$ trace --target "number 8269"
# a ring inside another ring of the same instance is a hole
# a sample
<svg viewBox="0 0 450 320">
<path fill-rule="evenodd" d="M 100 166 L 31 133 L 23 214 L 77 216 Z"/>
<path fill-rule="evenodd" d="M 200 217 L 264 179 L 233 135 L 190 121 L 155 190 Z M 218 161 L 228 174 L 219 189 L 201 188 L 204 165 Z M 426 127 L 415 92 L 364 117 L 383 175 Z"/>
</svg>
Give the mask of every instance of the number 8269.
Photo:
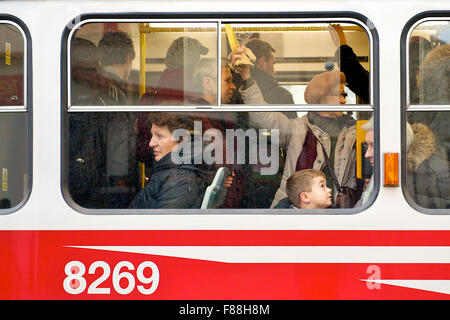
<svg viewBox="0 0 450 320">
<path fill-rule="evenodd" d="M 112 279 L 113 289 L 118 293 L 122 295 L 130 294 L 136 288 L 136 280 L 134 274 L 128 271 L 136 270 L 134 266 L 130 261 L 120 261 L 114 268 L 112 274 Z M 65 271 L 66 277 L 63 282 L 64 289 L 67 293 L 76 295 L 84 292 L 88 284 L 85 277 L 86 269 L 84 263 L 77 261 L 69 261 L 65 267 Z M 144 261 L 137 266 L 136 277 L 140 284 L 137 285 L 137 289 L 141 294 L 148 295 L 153 294 L 157 289 L 159 282 L 159 269 L 155 263 L 148 261 Z M 100 268 L 104 271 L 98 278 L 89 285 L 87 292 L 89 294 L 111 294 L 111 288 L 99 286 L 108 279 L 111 274 L 111 269 L 108 263 L 101 261 L 95 261 L 89 267 L 88 274 L 95 274 L 97 269 Z M 151 275 L 147 276 L 148 272 L 147 268 L 151 269 Z M 120 281 L 125 278 L 127 281 Z"/>
</svg>

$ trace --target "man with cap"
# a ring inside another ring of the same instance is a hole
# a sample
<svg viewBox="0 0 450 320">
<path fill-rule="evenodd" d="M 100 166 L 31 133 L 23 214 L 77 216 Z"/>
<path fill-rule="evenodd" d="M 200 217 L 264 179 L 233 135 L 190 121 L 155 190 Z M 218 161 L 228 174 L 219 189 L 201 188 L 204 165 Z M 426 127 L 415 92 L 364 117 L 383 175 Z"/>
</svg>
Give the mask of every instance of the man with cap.
<svg viewBox="0 0 450 320">
<path fill-rule="evenodd" d="M 199 62 L 202 56 L 205 56 L 209 51 L 209 49 L 201 44 L 201 42 L 196 39 L 188 37 L 181 37 L 173 41 L 166 54 L 166 68 L 163 72 L 156 86 L 157 93 L 156 98 L 156 104 L 167 104 L 172 101 L 176 104 L 185 104 L 187 98 L 190 93 L 188 91 L 187 85 L 192 78 L 193 71 Z"/>
<path fill-rule="evenodd" d="M 346 187 L 357 190 L 356 171 L 356 151 L 355 147 L 356 137 L 356 122 L 352 117 L 341 112 L 309 112 L 301 118 L 290 119 L 280 112 L 250 112 L 250 124 L 255 127 L 279 130 L 279 136 L 280 146 L 287 148 L 286 161 L 281 182 L 271 206 L 275 207 L 281 200 L 286 198 L 286 181 L 294 172 L 304 169 L 316 169 L 321 170 L 326 174 L 328 187 L 335 189 L 332 180 L 332 175 L 326 163 L 323 147 L 325 149 L 334 172 L 340 185 Z M 345 78 L 344 74 L 338 71 L 331 71 L 322 73 L 314 77 L 309 84 L 305 92 L 305 100 L 312 104 L 346 104 L 344 88 Z M 324 89 L 316 90 L 317 86 Z M 336 189 L 333 194 L 336 196 Z"/>
<path fill-rule="evenodd" d="M 162 73 L 154 89 L 144 94 L 141 98 L 140 105 L 167 105 L 172 104 L 177 105 L 184 104 L 189 97 L 189 89 L 187 85 L 192 78 L 192 73 L 200 60 L 200 58 L 208 53 L 209 49 L 201 44 L 197 39 L 183 36 L 178 38 L 172 42 L 167 51 L 165 62 L 166 68 Z"/>
</svg>

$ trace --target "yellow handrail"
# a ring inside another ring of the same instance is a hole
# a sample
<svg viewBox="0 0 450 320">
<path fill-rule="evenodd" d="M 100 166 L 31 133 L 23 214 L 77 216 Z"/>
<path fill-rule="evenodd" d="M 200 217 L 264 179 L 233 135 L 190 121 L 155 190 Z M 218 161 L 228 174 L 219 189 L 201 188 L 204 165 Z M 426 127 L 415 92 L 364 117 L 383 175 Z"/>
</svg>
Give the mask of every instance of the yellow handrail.
<svg viewBox="0 0 450 320">
<path fill-rule="evenodd" d="M 146 65 L 146 33 L 140 32 L 140 65 L 139 88 L 139 95 L 140 97 L 145 93 L 146 83 L 145 69 Z M 142 190 L 145 186 L 146 177 L 145 174 L 145 163 L 139 161 L 138 163 L 140 175 L 140 182 Z M 145 23 L 140 24 L 140 31 L 143 30 L 145 29 Z"/>
<path fill-rule="evenodd" d="M 239 43 L 233 31 L 233 29 L 230 24 L 225 24 L 225 29 L 229 45 L 232 52 L 236 52 L 237 48 L 239 47 Z"/>
<path fill-rule="evenodd" d="M 367 120 L 358 120 L 356 126 L 356 154 L 357 174 L 357 178 L 361 179 L 362 177 L 362 145 L 361 145 L 365 140 L 366 132 L 362 127 L 362 125 L 369 121 Z"/>
<path fill-rule="evenodd" d="M 298 31 L 328 31 L 327 26 L 273 26 L 257 26 L 259 27 L 251 26 L 246 27 L 240 26 L 234 26 L 233 29 L 237 32 L 265 32 Z M 140 33 L 167 32 L 186 32 L 186 28 L 190 32 L 213 32 L 218 29 L 211 27 L 186 27 L 188 28 L 180 27 L 153 27 L 146 23 L 145 26 L 140 28 Z M 356 26 L 342 26 L 343 30 L 348 31 L 364 31 L 364 29 L 360 27 L 355 25 Z M 226 32 L 226 27 L 222 27 L 221 32 Z"/>
</svg>

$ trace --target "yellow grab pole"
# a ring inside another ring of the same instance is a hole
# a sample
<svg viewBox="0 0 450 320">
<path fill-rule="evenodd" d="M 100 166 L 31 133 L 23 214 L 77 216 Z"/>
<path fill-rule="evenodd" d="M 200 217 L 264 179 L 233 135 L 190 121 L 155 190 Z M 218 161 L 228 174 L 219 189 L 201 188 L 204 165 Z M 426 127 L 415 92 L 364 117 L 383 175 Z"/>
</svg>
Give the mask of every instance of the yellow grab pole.
<svg viewBox="0 0 450 320">
<path fill-rule="evenodd" d="M 239 47 L 239 43 L 233 31 L 233 29 L 230 24 L 225 24 L 225 29 L 227 36 L 228 41 L 232 52 L 236 52 L 237 48 Z"/>
<path fill-rule="evenodd" d="M 145 78 L 146 54 L 146 34 L 142 32 L 140 32 L 140 77 L 139 94 L 140 98 L 145 92 L 145 84 L 146 76 Z M 144 25 L 143 22 L 141 25 L 143 30 Z"/>
<path fill-rule="evenodd" d="M 362 177 L 362 148 L 361 144 L 365 141 L 366 132 L 362 127 L 362 125 L 369 121 L 367 120 L 358 120 L 356 126 L 356 154 L 357 174 L 357 178 L 361 179 Z"/>
<path fill-rule="evenodd" d="M 145 92 L 145 81 L 146 79 L 145 75 L 146 67 L 145 69 L 146 63 L 146 35 L 143 31 L 145 30 L 145 24 L 143 23 L 141 24 L 140 33 L 140 66 L 139 89 L 139 96 L 141 97 Z M 143 189 L 145 186 L 146 177 L 145 174 L 145 163 L 141 162 L 138 163 L 139 166 L 141 188 Z"/>
</svg>

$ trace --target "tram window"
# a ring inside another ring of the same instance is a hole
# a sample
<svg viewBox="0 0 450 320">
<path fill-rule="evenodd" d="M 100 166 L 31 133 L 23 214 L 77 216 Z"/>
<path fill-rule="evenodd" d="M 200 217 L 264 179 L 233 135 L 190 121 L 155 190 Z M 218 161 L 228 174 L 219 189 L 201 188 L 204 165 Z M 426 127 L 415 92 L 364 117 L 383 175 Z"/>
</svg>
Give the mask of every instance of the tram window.
<svg viewBox="0 0 450 320">
<path fill-rule="evenodd" d="M 450 119 L 450 98 L 449 94 L 450 72 L 450 19 L 429 19 L 418 24 L 410 33 L 407 50 L 408 54 L 409 92 L 409 101 L 406 119 L 408 123 L 406 165 L 406 177 L 405 190 L 411 200 L 418 206 L 428 209 L 450 209 L 450 180 L 449 176 L 450 144 L 450 137 L 448 127 Z"/>
<path fill-rule="evenodd" d="M 69 67 L 68 98 L 65 115 L 65 159 L 67 195 L 79 206 L 89 209 L 151 209 L 232 208 L 236 209 L 289 208 L 290 204 L 285 188 L 286 180 L 297 170 L 313 168 L 323 172 L 335 206 L 340 186 L 351 200 L 344 208 L 359 206 L 361 195 L 372 174 L 372 166 L 365 157 L 364 144 L 365 134 L 360 125 L 373 116 L 370 67 L 371 55 L 369 36 L 365 29 L 354 22 L 324 23 L 250 23 L 207 20 L 209 22 L 169 23 L 138 23 L 86 22 L 68 37 Z M 123 62 L 111 62 L 111 57 L 124 56 Z M 338 184 L 333 181 L 333 174 L 337 176 Z M 327 165 L 324 149 L 329 156 Z"/>
<path fill-rule="evenodd" d="M 29 116 L 24 103 L 24 88 L 25 52 L 25 40 L 20 29 L 15 23 L 8 21 L 0 20 L 0 135 L 1 139 L 0 148 L 0 214 L 10 212 L 13 208 L 18 206 L 26 197 L 28 193 L 29 175 L 29 161 L 28 144 Z"/>
</svg>

